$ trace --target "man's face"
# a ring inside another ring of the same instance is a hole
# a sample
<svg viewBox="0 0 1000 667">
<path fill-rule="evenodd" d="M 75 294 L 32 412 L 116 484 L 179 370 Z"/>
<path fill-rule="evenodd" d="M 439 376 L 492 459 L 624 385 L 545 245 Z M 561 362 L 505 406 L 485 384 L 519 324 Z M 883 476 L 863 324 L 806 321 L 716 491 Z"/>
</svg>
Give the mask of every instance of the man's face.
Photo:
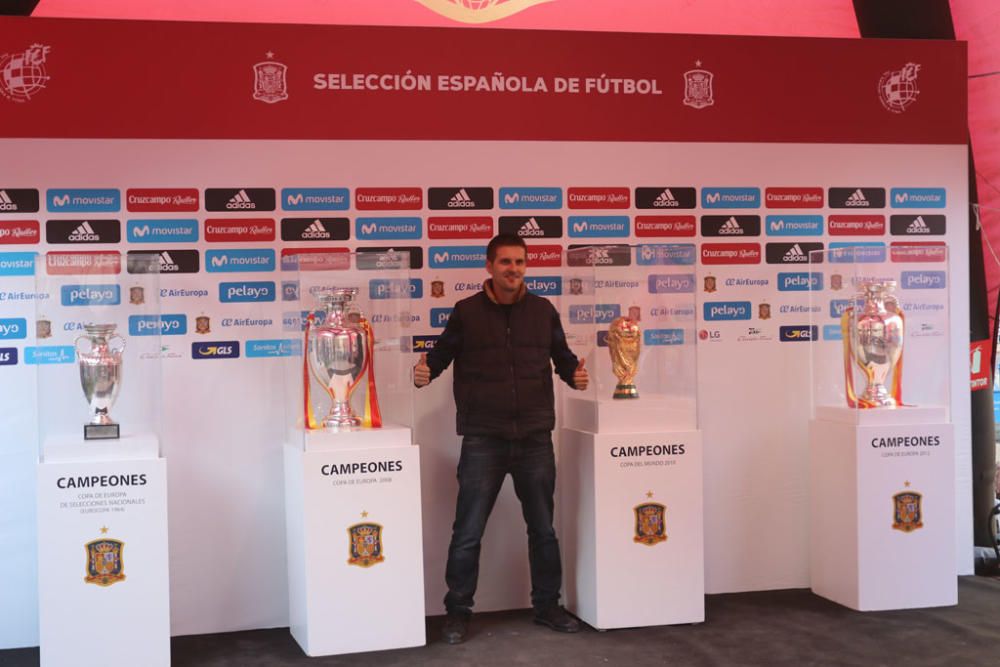
<svg viewBox="0 0 1000 667">
<path fill-rule="evenodd" d="M 502 290 L 509 293 L 515 293 L 521 288 L 526 268 L 526 254 L 523 248 L 516 246 L 502 246 L 497 249 L 493 262 L 487 260 L 486 269 L 492 276 L 494 289 Z"/>
</svg>

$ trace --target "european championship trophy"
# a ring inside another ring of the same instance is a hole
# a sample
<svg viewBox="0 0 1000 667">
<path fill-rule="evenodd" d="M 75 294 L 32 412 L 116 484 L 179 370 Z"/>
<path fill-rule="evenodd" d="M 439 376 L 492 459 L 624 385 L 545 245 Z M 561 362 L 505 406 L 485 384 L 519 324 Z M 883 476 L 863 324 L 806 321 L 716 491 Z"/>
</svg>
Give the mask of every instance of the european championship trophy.
<svg viewBox="0 0 1000 667">
<path fill-rule="evenodd" d="M 895 408 L 902 405 L 901 389 L 902 356 L 905 328 L 905 318 L 893 293 L 897 283 L 891 280 L 861 282 L 860 292 L 855 298 L 855 303 L 842 314 L 842 327 L 845 358 L 846 396 L 849 407 L 868 408 Z M 866 379 L 866 386 L 860 395 L 855 395 L 852 367 L 852 363 L 856 363 Z"/>
<path fill-rule="evenodd" d="M 608 332 L 607 341 L 612 364 L 612 369 L 618 381 L 613 394 L 613 399 L 635 399 L 640 398 L 635 383 L 635 377 L 638 372 L 638 362 L 641 345 L 641 331 L 638 321 L 629 317 L 617 317 L 611 324 Z"/>
<path fill-rule="evenodd" d="M 83 392 L 92 412 L 91 421 L 84 425 L 84 440 L 99 439 L 116 439 L 120 437 L 120 425 L 111 419 L 109 412 L 121 388 L 122 376 L 122 353 L 125 348 L 125 340 L 115 332 L 116 324 L 87 324 L 83 326 L 86 333 L 77 337 L 74 344 Z M 87 349 L 81 349 L 80 344 L 83 340 L 88 343 Z"/>
</svg>

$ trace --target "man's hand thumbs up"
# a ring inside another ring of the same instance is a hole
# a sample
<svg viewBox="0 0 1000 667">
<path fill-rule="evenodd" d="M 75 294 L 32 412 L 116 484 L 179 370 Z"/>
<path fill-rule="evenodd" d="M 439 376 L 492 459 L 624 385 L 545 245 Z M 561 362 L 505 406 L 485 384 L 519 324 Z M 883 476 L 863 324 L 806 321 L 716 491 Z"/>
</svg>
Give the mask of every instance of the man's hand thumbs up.
<svg viewBox="0 0 1000 667">
<path fill-rule="evenodd" d="M 427 363 L 427 352 L 421 354 L 419 359 L 413 370 L 414 383 L 417 388 L 422 387 L 430 383 L 430 369 Z"/>
<path fill-rule="evenodd" d="M 573 385 L 575 389 L 583 391 L 588 387 L 589 381 L 589 375 L 586 369 L 584 368 L 585 364 L 585 358 L 580 358 L 573 375 Z"/>
</svg>

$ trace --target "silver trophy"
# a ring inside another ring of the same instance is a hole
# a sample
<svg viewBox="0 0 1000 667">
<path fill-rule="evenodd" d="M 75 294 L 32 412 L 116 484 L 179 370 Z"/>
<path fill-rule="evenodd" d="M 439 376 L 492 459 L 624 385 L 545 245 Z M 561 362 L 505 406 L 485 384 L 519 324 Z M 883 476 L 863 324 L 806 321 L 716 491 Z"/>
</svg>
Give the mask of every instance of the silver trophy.
<svg viewBox="0 0 1000 667">
<path fill-rule="evenodd" d="M 333 430 L 350 430 L 362 422 L 352 411 L 350 403 L 352 394 L 369 366 L 368 333 L 361 324 L 362 316 L 354 301 L 358 288 L 330 288 L 317 295 L 322 307 L 323 322 L 311 329 L 307 352 L 309 369 L 328 393 L 332 401 L 330 411 L 322 421 L 322 427 Z"/>
<path fill-rule="evenodd" d="M 878 408 L 893 408 L 898 406 L 898 370 L 902 354 L 904 337 L 904 320 L 893 292 L 897 282 L 891 280 L 862 282 L 854 309 L 855 315 L 849 329 L 850 354 L 865 375 L 867 386 L 857 399 L 861 407 Z"/>
<path fill-rule="evenodd" d="M 116 399 L 121 388 L 122 376 L 122 353 L 125 348 L 125 340 L 115 332 L 116 324 L 85 324 L 84 328 L 86 333 L 76 338 L 74 344 L 83 392 L 92 413 L 91 421 L 84 425 L 84 436 L 85 440 L 96 439 L 116 439 L 120 437 L 119 424 L 111 419 L 109 412 Z M 80 344 L 84 340 L 90 345 L 82 350 Z"/>
</svg>

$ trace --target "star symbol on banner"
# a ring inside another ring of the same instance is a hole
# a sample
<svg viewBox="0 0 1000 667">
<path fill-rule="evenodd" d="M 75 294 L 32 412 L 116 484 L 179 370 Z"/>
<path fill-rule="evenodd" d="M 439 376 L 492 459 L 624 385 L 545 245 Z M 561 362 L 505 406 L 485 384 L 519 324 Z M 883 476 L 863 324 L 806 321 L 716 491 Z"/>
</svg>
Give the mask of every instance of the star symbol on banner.
<svg viewBox="0 0 1000 667">
<path fill-rule="evenodd" d="M 367 518 L 368 514 L 368 512 L 366 511 L 362 511 L 361 514 L 362 518 Z"/>
<path fill-rule="evenodd" d="M 647 491 L 646 496 L 648 498 L 652 498 L 654 494 L 653 493 L 651 490 L 649 491 Z"/>
<path fill-rule="evenodd" d="M 100 529 L 101 534 L 107 534 L 109 530 L 109 528 L 105 526 L 102 526 Z"/>
<path fill-rule="evenodd" d="M 274 55 L 274 52 L 270 51 L 266 52 L 266 57 L 269 59 L 273 59 Z"/>
<path fill-rule="evenodd" d="M 909 486 L 910 488 L 911 484 L 909 481 L 905 481 L 904 484 L 904 486 L 908 488 Z"/>
</svg>

